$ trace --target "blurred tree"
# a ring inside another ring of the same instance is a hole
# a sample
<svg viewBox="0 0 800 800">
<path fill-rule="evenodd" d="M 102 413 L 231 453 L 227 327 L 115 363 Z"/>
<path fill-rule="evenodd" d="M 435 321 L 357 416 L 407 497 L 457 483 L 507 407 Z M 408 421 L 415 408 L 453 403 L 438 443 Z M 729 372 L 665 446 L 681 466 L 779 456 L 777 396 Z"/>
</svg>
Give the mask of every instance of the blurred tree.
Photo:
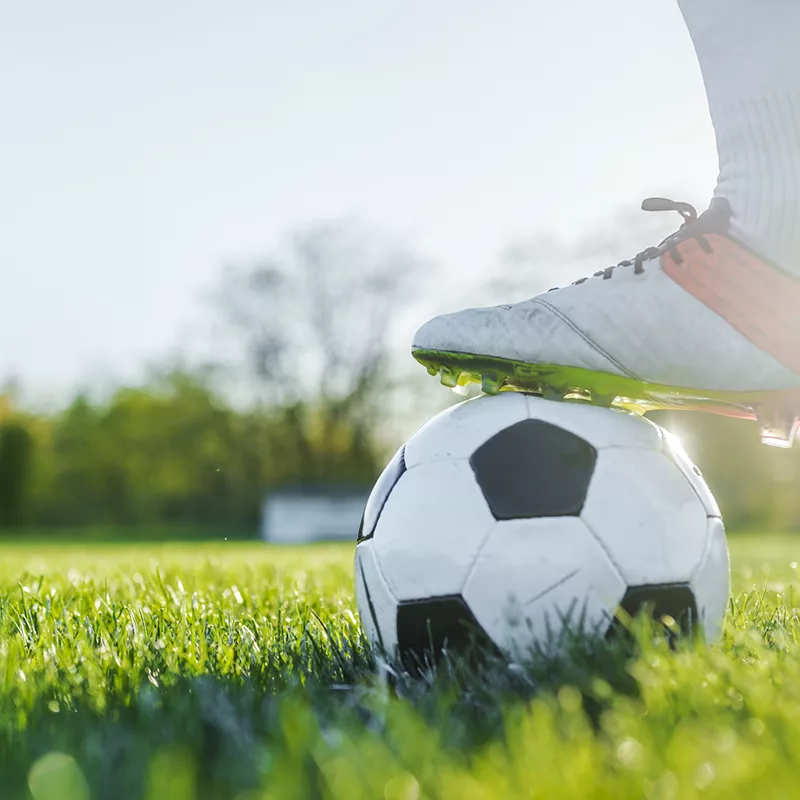
<svg viewBox="0 0 800 800">
<path fill-rule="evenodd" d="M 10 384 L 0 392 L 0 524 L 192 524 L 253 530 L 265 489 L 286 482 L 369 482 L 382 467 L 390 440 L 405 435 L 405 425 L 385 424 L 413 416 L 428 416 L 452 398 L 407 359 L 410 375 L 394 359 L 396 345 L 407 338 L 394 335 L 420 284 L 430 285 L 430 267 L 408 253 L 350 224 L 313 226 L 298 233 L 279 256 L 225 272 L 213 300 L 238 357 L 236 367 L 258 390 L 258 402 L 234 403 L 229 381 L 220 392 L 220 373 L 177 367 L 154 371 L 144 385 L 121 388 L 101 403 L 81 394 L 57 414 L 34 414 L 20 411 L 18 388 Z M 698 414 L 653 415 L 680 436 L 717 496 L 729 526 L 800 530 L 800 450 L 777 451 L 761 446 L 755 425 Z M 577 262 L 589 253 L 593 262 L 621 249 L 615 239 L 596 235 L 569 247 L 561 241 L 539 237 L 517 244 L 506 253 L 508 272 L 496 271 L 481 298 L 514 299 L 505 293 L 532 294 L 537 283 L 557 282 L 550 268 L 584 274 L 589 263 Z"/>
<path fill-rule="evenodd" d="M 146 386 L 122 388 L 102 403 L 80 395 L 64 410 L 52 416 L 25 414 L 9 405 L 0 421 L 0 525 L 33 524 L 59 526 L 102 525 L 188 525 L 254 531 L 265 488 L 283 483 L 320 480 L 358 482 L 371 480 L 382 465 L 381 438 L 365 438 L 364 443 L 354 443 L 355 431 L 345 422 L 336 427 L 321 424 L 313 406 L 296 405 L 235 408 L 210 386 L 212 376 L 169 369 L 154 375 Z M 699 414 L 655 414 L 656 421 L 677 433 L 704 473 L 718 499 L 729 528 L 800 529 L 800 447 L 788 452 L 762 447 L 754 424 Z M 333 471 L 324 475 L 319 468 L 321 451 Z"/>
<path fill-rule="evenodd" d="M 285 435 L 280 438 L 286 478 L 329 481 L 367 480 L 374 477 L 378 464 L 376 435 L 387 396 L 393 389 L 391 357 L 393 325 L 413 296 L 424 266 L 418 258 L 350 224 L 312 226 L 295 234 L 286 253 L 225 273 L 215 295 L 215 305 L 244 355 L 245 371 L 257 382 L 261 399 L 272 411 Z"/>
<path fill-rule="evenodd" d="M 84 396 L 79 397 L 53 421 L 49 481 L 39 487 L 38 520 L 50 524 L 119 523 L 223 523 L 250 524 L 255 520 L 271 455 L 268 421 L 231 408 L 208 387 L 206 377 L 179 370 L 157 373 L 148 387 L 119 389 L 105 404 L 93 404 Z"/>
<path fill-rule="evenodd" d="M 384 464 L 383 421 L 396 415 L 386 411 L 387 396 L 396 396 L 392 382 L 393 325 L 411 299 L 422 266 L 418 258 L 351 224 L 313 226 L 297 234 L 282 255 L 224 274 L 214 302 L 239 356 L 238 367 L 259 390 L 237 408 L 229 381 L 220 392 L 220 373 L 177 367 L 155 371 L 144 385 L 121 388 L 101 402 L 80 394 L 59 413 L 24 418 L 37 450 L 36 472 L 28 483 L 31 524 L 55 525 L 188 524 L 230 525 L 253 530 L 266 488 L 283 483 L 339 482 L 364 483 L 373 480 Z M 28 472 L 5 462 L 19 482 Z M 0 413 L 11 413 L 12 406 L 5 402 Z"/>
<path fill-rule="evenodd" d="M 12 419 L 0 425 L 0 528 L 23 525 L 27 508 L 33 471 L 34 438 L 22 422 Z"/>
</svg>

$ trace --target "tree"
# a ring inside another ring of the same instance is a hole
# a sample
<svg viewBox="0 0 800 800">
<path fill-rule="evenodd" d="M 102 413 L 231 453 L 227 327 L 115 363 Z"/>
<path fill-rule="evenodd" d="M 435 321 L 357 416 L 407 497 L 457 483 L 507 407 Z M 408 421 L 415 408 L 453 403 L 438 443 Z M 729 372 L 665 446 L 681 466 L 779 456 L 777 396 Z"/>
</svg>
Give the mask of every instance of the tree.
<svg viewBox="0 0 800 800">
<path fill-rule="evenodd" d="M 11 420 L 0 426 L 0 526 L 4 527 L 19 526 L 23 523 L 33 472 L 34 439 L 26 427 L 19 421 Z"/>
<path fill-rule="evenodd" d="M 290 438 L 286 443 L 300 462 L 299 471 L 305 479 L 365 480 L 373 476 L 376 468 L 374 435 L 383 403 L 378 397 L 391 389 L 392 332 L 399 313 L 406 308 L 422 275 L 422 262 L 412 254 L 350 223 L 313 225 L 293 235 L 285 252 L 224 273 L 213 302 L 243 355 L 246 372 L 256 382 L 263 402 L 280 413 Z"/>
</svg>

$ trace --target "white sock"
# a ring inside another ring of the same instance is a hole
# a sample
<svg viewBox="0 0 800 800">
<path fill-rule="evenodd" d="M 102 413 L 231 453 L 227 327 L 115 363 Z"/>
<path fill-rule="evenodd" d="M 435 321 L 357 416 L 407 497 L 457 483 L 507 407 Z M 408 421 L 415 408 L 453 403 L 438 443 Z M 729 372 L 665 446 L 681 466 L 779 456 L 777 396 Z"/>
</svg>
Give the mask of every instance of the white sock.
<svg viewBox="0 0 800 800">
<path fill-rule="evenodd" d="M 706 87 L 719 153 L 720 173 L 715 195 L 728 199 L 733 210 L 731 233 L 785 270 L 800 274 L 800 0 L 678 0 L 696 49 Z"/>
</svg>

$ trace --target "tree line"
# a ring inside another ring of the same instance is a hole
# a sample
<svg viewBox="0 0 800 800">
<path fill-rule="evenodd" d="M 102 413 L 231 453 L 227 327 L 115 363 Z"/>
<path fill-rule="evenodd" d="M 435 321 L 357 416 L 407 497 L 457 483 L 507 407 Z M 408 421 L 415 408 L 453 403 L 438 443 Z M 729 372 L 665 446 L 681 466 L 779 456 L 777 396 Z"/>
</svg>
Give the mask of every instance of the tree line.
<svg viewBox="0 0 800 800">
<path fill-rule="evenodd" d="M 0 528 L 144 525 L 193 525 L 254 531 L 266 491 L 289 484 L 368 486 L 376 478 L 388 454 L 423 421 L 441 408 L 449 397 L 418 368 L 396 360 L 396 325 L 422 285 L 430 287 L 432 267 L 402 248 L 353 225 L 318 225 L 302 230 L 275 256 L 226 269 L 211 294 L 209 328 L 220 355 L 211 366 L 155 369 L 141 384 L 121 387 L 105 398 L 82 392 L 55 412 L 38 412 L 24 406 L 11 392 L 0 393 Z M 800 449 L 779 451 L 761 446 L 756 425 L 704 415 L 659 415 L 656 419 L 680 435 L 717 496 L 729 526 L 800 529 Z M 516 258 L 512 277 L 521 289 L 542 279 L 538 261 L 532 256 L 526 271 Z"/>
<path fill-rule="evenodd" d="M 0 418 L 0 526 L 170 525 L 177 524 L 253 527 L 267 487 L 303 482 L 367 485 L 379 469 L 382 456 L 378 443 L 341 419 L 331 419 L 330 409 L 297 406 L 234 408 L 202 376 L 174 370 L 145 386 L 120 389 L 103 402 L 79 395 L 65 409 L 53 414 L 35 414 L 13 407 L 7 397 Z"/>
<path fill-rule="evenodd" d="M 177 524 L 253 527 L 266 490 L 288 484 L 341 484 L 367 486 L 379 472 L 398 402 L 410 408 L 415 395 L 393 379 L 393 326 L 412 298 L 424 262 L 398 245 L 354 223 L 316 224 L 298 231 L 276 255 L 227 268 L 210 294 L 208 331 L 216 349 L 209 366 L 159 369 L 140 385 L 119 388 L 108 398 L 81 393 L 56 413 L 35 413 L 14 401 L 13 393 L 0 394 L 0 527 Z"/>
<path fill-rule="evenodd" d="M 283 406 L 255 405 L 236 409 L 204 374 L 175 369 L 156 376 L 146 385 L 119 389 L 102 402 L 80 395 L 57 413 L 35 413 L 15 406 L 9 396 L 0 396 L 0 528 L 118 525 L 187 525 L 255 531 L 261 504 L 268 489 L 291 484 L 370 486 L 397 441 L 375 425 L 359 426 L 341 415 L 340 408 L 294 402 Z M 800 459 L 796 451 L 783 451 L 761 446 L 755 425 L 704 415 L 660 415 L 657 420 L 680 434 L 715 492 L 729 527 L 800 529 Z"/>
</svg>

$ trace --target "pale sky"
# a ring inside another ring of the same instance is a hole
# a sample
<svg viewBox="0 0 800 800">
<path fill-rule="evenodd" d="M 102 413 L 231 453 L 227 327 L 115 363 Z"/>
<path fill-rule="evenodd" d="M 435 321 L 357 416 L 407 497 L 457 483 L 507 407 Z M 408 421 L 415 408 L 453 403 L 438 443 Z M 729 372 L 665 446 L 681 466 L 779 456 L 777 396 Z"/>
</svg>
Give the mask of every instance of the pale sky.
<svg viewBox="0 0 800 800">
<path fill-rule="evenodd" d="M 492 271 L 508 243 L 546 230 L 574 236 L 648 195 L 670 194 L 705 207 L 713 189 L 717 158 L 700 73 L 675 0 L 337 0 L 233 0 L 142 0 L 136 3 L 45 0 L 31 4 L 0 0 L 0 378 L 16 374 L 36 395 L 63 393 L 101 373 L 130 377 L 145 361 L 190 345 L 204 312 L 200 300 L 223 263 L 271 252 L 288 231 L 307 222 L 351 216 L 402 240 L 462 285 Z M 418 316 L 451 307 L 440 289 Z"/>
</svg>

